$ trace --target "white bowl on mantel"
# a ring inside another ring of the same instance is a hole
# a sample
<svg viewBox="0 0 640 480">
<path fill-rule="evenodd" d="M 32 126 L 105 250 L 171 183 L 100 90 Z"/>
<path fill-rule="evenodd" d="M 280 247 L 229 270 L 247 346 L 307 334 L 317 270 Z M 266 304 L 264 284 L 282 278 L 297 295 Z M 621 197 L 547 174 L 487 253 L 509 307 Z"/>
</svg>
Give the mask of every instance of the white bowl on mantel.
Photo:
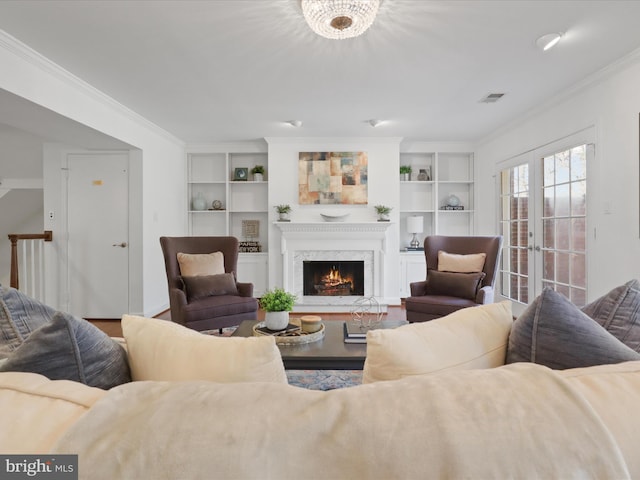
<svg viewBox="0 0 640 480">
<path fill-rule="evenodd" d="M 351 213 L 334 214 L 330 214 L 322 213 L 320 214 L 323 219 L 328 222 L 341 222 L 345 220 L 350 214 Z"/>
</svg>

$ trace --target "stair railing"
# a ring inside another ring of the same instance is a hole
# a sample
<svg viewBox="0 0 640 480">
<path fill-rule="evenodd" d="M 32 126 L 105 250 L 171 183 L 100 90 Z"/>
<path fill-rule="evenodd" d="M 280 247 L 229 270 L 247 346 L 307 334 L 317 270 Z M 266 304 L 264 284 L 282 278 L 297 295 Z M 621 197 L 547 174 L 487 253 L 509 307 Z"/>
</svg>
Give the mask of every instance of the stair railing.
<svg viewBox="0 0 640 480">
<path fill-rule="evenodd" d="M 20 290 L 32 297 L 40 300 L 44 300 L 44 242 L 48 242 L 52 241 L 52 231 L 45 231 L 41 234 L 9 234 L 8 237 L 11 243 L 10 287 Z M 22 288 L 20 288 L 20 276 L 24 279 Z M 20 248 L 18 248 L 18 242 L 20 242 Z"/>
</svg>

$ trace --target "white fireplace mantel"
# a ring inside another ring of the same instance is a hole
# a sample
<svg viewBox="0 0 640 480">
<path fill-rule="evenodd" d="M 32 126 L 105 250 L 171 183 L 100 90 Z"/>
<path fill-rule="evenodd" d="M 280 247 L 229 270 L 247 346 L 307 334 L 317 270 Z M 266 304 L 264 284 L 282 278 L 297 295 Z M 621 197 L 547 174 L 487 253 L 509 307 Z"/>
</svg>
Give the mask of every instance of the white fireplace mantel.
<svg viewBox="0 0 640 480">
<path fill-rule="evenodd" d="M 381 300 L 385 298 L 384 285 L 384 268 L 387 251 L 387 231 L 393 223 L 389 222 L 273 222 L 281 232 L 280 252 L 282 256 L 283 287 L 298 296 L 297 311 L 329 311 L 353 304 L 357 297 L 350 296 L 344 297 L 307 297 L 302 295 L 302 261 L 314 258 L 327 259 L 328 252 L 334 252 L 336 257 L 345 260 L 350 258 L 365 261 L 365 297 L 373 296 Z"/>
</svg>

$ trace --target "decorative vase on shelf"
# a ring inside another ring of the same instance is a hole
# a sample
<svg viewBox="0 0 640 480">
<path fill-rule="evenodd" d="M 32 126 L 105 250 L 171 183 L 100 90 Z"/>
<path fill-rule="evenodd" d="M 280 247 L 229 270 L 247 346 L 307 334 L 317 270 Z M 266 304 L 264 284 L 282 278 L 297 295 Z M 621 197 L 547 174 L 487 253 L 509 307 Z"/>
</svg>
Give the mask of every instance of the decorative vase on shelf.
<svg viewBox="0 0 640 480">
<path fill-rule="evenodd" d="M 427 169 L 420 169 L 419 171 L 418 178 L 417 176 L 418 181 L 430 181 L 430 176 L 428 173 Z"/>
<path fill-rule="evenodd" d="M 197 192 L 196 196 L 193 198 L 192 203 L 192 209 L 196 211 L 201 211 L 206 209 L 207 207 L 207 203 L 202 192 Z"/>
<path fill-rule="evenodd" d="M 254 173 L 253 176 L 254 181 L 258 182 L 262 182 L 263 180 L 263 174 L 261 173 Z"/>
</svg>

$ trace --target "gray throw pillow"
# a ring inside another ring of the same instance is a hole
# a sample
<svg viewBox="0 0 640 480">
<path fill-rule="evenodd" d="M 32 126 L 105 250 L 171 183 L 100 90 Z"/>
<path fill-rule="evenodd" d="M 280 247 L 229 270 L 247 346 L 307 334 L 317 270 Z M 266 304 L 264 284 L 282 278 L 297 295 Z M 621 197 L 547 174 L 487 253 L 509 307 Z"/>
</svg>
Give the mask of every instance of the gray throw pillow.
<svg viewBox="0 0 640 480">
<path fill-rule="evenodd" d="M 625 284 L 615 288 L 608 293 L 582 308 L 582 311 L 601 325 L 610 333 L 626 345 L 635 351 L 640 353 L 640 281 L 632 280 Z"/>
<path fill-rule="evenodd" d="M 233 273 L 223 273 L 225 274 L 194 276 L 183 276 L 182 279 L 185 286 L 188 301 L 190 301 L 210 296 L 231 295 L 238 295 L 238 291 Z"/>
<path fill-rule="evenodd" d="M 585 314 L 565 297 L 550 288 L 546 288 L 527 308 L 514 323 L 510 333 L 507 351 L 506 363 L 531 362 L 559 370 L 605 364 L 619 363 L 625 361 L 640 360 L 640 355 L 629 348 L 605 330 L 602 326 Z"/>
<path fill-rule="evenodd" d="M 428 271 L 426 282 L 426 291 L 428 295 L 439 295 L 450 296 L 475 300 L 478 291 L 485 276 L 484 272 L 464 273 L 459 273 L 431 270 Z"/>
<path fill-rule="evenodd" d="M 33 332 L 0 366 L 0 371 L 14 371 L 38 373 L 52 380 L 65 379 L 83 383 L 90 386 L 106 389 L 131 381 L 127 357 L 124 348 L 86 320 L 76 318 L 66 313 L 57 312 L 51 321 Z"/>
<path fill-rule="evenodd" d="M 50 321 L 56 312 L 56 310 L 38 301 L 27 296 L 21 292 L 13 288 L 0 286 L 0 358 L 5 358 L 22 344 L 29 335 L 35 330 Z"/>
</svg>

